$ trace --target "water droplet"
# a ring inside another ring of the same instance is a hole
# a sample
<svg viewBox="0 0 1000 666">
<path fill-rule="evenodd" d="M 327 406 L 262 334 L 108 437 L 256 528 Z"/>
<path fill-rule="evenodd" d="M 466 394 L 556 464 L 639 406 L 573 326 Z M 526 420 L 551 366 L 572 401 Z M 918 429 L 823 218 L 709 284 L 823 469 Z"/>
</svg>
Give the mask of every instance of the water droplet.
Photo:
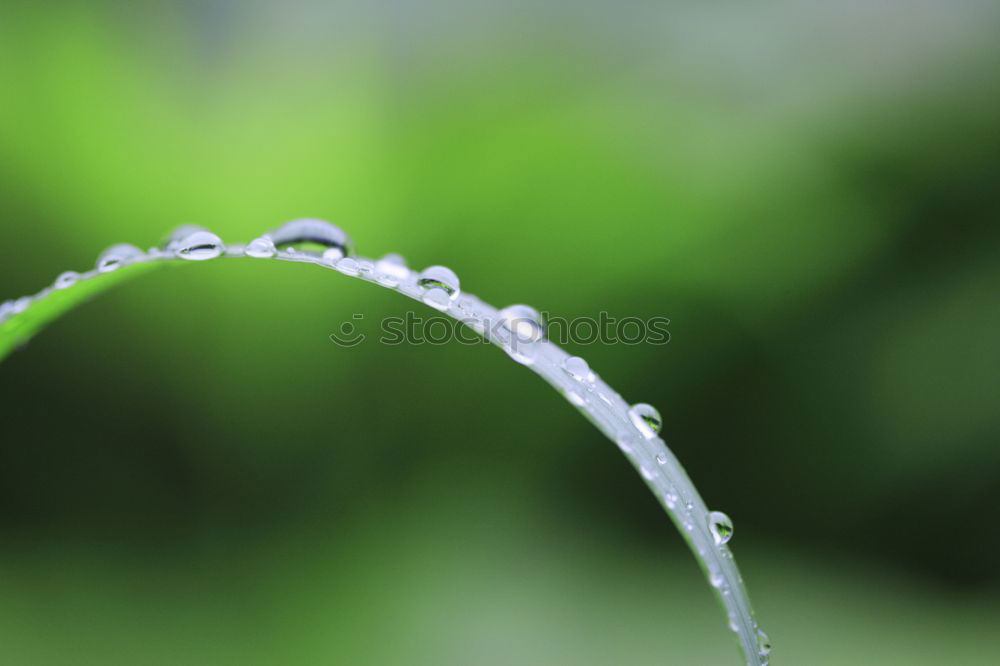
<svg viewBox="0 0 1000 666">
<path fill-rule="evenodd" d="M 657 475 L 655 470 L 649 468 L 644 465 L 640 466 L 640 472 L 644 479 L 648 481 L 651 481 L 655 479 Z"/>
<path fill-rule="evenodd" d="M 724 513 L 716 511 L 711 511 L 708 518 L 710 531 L 716 544 L 721 545 L 727 543 L 732 537 L 734 529 L 731 519 Z"/>
<path fill-rule="evenodd" d="M 632 423 L 646 439 L 652 439 L 656 437 L 662 426 L 662 419 L 658 411 L 653 407 L 645 403 L 639 403 L 632 406 L 629 411 L 629 417 Z"/>
<path fill-rule="evenodd" d="M 572 356 L 567 358 L 563 362 L 563 369 L 572 377 L 578 381 L 593 381 L 593 375 L 587 362 L 581 357 Z"/>
<path fill-rule="evenodd" d="M 669 509 L 674 509 L 678 500 L 677 494 L 671 491 L 669 491 L 664 495 L 664 499 Z"/>
<path fill-rule="evenodd" d="M 350 252 L 350 238 L 342 229 L 324 220 L 306 218 L 289 221 L 276 230 L 267 234 L 278 248 L 308 252 L 311 248 L 316 246 L 329 249 L 336 248 L 340 250 L 342 256 L 349 256 Z"/>
<path fill-rule="evenodd" d="M 384 256 L 376 262 L 375 268 L 379 275 L 378 280 L 387 284 L 397 284 L 405 279 L 410 275 L 410 271 L 406 264 L 405 259 L 399 254 L 391 253 Z"/>
<path fill-rule="evenodd" d="M 219 257 L 225 248 L 219 236 L 205 230 L 198 230 L 175 242 L 174 251 L 177 257 L 187 260 L 198 261 L 213 259 Z"/>
<path fill-rule="evenodd" d="M 335 267 L 338 262 L 346 256 L 340 247 L 331 247 L 324 251 L 321 257 L 322 261 L 327 264 Z"/>
<path fill-rule="evenodd" d="M 144 256 L 142 251 L 133 245 L 129 244 L 116 244 L 103 251 L 99 257 L 97 262 L 96 267 L 99 272 L 105 273 L 113 271 L 125 264 L 132 262 Z"/>
<path fill-rule="evenodd" d="M 666 455 L 662 454 L 657 454 L 656 457 L 656 462 L 661 465 L 665 465 L 667 463 L 668 459 Z"/>
<path fill-rule="evenodd" d="M 444 289 L 435 287 L 427 290 L 422 296 L 423 302 L 440 311 L 447 311 L 451 304 L 451 299 L 449 293 Z"/>
<path fill-rule="evenodd" d="M 772 645 L 768 635 L 762 629 L 758 628 L 757 633 L 757 640 L 759 655 L 765 657 L 771 653 Z"/>
<path fill-rule="evenodd" d="M 574 391 L 567 391 L 566 396 L 571 403 L 579 407 L 582 407 L 586 405 L 586 401 L 581 395 Z"/>
<path fill-rule="evenodd" d="M 65 289 L 76 283 L 80 277 L 79 273 L 72 271 L 67 271 L 58 276 L 53 284 L 54 289 Z"/>
<path fill-rule="evenodd" d="M 205 227 L 191 224 L 186 224 L 178 227 L 170 233 L 164 247 L 169 251 L 168 254 L 173 254 L 179 246 L 182 241 L 193 234 L 200 231 L 208 231 Z"/>
<path fill-rule="evenodd" d="M 709 581 L 713 588 L 721 588 L 725 582 L 725 579 L 721 572 L 717 570 L 711 570 L 709 577 Z"/>
<path fill-rule="evenodd" d="M 545 334 L 545 327 L 540 314 L 535 309 L 525 305 L 512 305 L 499 312 L 503 326 L 508 329 L 520 342 L 535 342 L 541 340 Z"/>
<path fill-rule="evenodd" d="M 730 614 L 729 619 L 729 627 L 731 631 L 739 633 L 739 626 L 735 615 Z"/>
<path fill-rule="evenodd" d="M 460 293 L 460 282 L 456 274 L 449 268 L 442 266 L 431 266 L 422 271 L 419 276 L 417 281 L 417 285 L 424 289 L 441 289 L 445 291 L 452 300 L 456 299 Z"/>
<path fill-rule="evenodd" d="M 251 241 L 245 249 L 245 254 L 250 257 L 257 258 L 272 258 L 276 253 L 276 247 L 272 239 L 268 236 L 262 236 Z"/>
<path fill-rule="evenodd" d="M 337 262 L 335 266 L 336 270 L 346 275 L 352 276 L 356 276 L 360 273 L 360 268 L 356 260 L 349 257 L 344 257 Z"/>
</svg>

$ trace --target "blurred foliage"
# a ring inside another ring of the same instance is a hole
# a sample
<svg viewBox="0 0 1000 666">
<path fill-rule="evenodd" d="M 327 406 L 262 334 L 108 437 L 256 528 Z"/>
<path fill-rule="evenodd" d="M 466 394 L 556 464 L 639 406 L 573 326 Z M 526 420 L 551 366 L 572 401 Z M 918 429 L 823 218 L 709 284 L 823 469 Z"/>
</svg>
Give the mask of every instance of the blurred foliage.
<svg viewBox="0 0 1000 666">
<path fill-rule="evenodd" d="M 85 268 L 112 242 L 154 243 L 180 222 L 205 224 L 228 240 L 245 240 L 294 216 L 321 216 L 344 226 L 366 255 L 401 251 L 415 267 L 441 262 L 455 269 L 467 289 L 498 305 L 521 301 L 564 316 L 668 316 L 673 340 L 664 347 L 571 346 L 627 398 L 659 406 L 670 443 L 707 499 L 736 519 L 735 549 L 780 663 L 979 664 L 997 648 L 997 545 L 987 513 L 1000 502 L 998 295 L 1000 284 L 1000 91 L 997 10 L 987 4 L 886 2 L 863 7 L 809 3 L 387 3 L 374 6 L 214 1 L 201 3 L 6 3 L 0 10 L 0 198 L 3 202 L 3 298 L 34 292 L 64 270 Z M 477 347 L 335 347 L 326 336 L 358 311 L 369 325 L 410 305 L 392 294 L 302 267 L 229 262 L 149 275 L 67 316 L 0 367 L 3 444 L 0 450 L 0 647 L 10 663 L 387 663 L 478 664 L 736 663 L 734 644 L 680 540 L 620 454 L 543 385 L 494 350 Z"/>
</svg>

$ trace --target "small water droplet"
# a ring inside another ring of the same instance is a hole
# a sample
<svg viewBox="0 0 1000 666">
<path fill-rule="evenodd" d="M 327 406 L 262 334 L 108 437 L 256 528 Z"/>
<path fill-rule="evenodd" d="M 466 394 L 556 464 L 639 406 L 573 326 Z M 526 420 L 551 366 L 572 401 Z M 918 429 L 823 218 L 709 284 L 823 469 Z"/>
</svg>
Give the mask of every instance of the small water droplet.
<svg viewBox="0 0 1000 666">
<path fill-rule="evenodd" d="M 144 256 L 142 251 L 133 245 L 129 244 L 117 244 L 108 248 L 101 253 L 95 266 L 99 272 L 105 273 L 113 271 L 126 264 L 137 260 Z"/>
<path fill-rule="evenodd" d="M 730 613 L 729 620 L 729 627 L 731 631 L 739 633 L 739 626 L 736 617 Z"/>
<path fill-rule="evenodd" d="M 666 464 L 668 460 L 667 456 L 661 453 L 656 455 L 656 459 L 657 463 L 661 465 L 665 465 Z"/>
<path fill-rule="evenodd" d="M 713 570 L 710 572 L 709 581 L 713 588 L 721 588 L 725 581 L 725 579 L 720 571 L 716 570 Z"/>
<path fill-rule="evenodd" d="M 578 381 L 593 381 L 593 376 L 588 364 L 582 357 L 572 356 L 566 358 L 563 362 L 563 369 L 572 377 Z"/>
<path fill-rule="evenodd" d="M 519 305 L 506 307 L 500 311 L 501 322 L 520 342 L 535 342 L 541 340 L 545 334 L 545 327 L 541 316 L 537 310 L 526 305 Z"/>
<path fill-rule="evenodd" d="M 344 251 L 339 247 L 331 247 L 324 251 L 321 257 L 322 261 L 327 264 L 335 267 L 340 260 L 345 258 Z"/>
<path fill-rule="evenodd" d="M 646 439 L 652 439 L 656 437 L 662 426 L 662 419 L 658 411 L 653 407 L 645 403 L 637 403 L 630 408 L 629 413 L 629 417 L 632 423 Z"/>
<path fill-rule="evenodd" d="M 451 304 L 451 298 L 449 294 L 445 289 L 437 287 L 433 287 L 424 292 L 422 296 L 423 302 L 440 311 L 447 311 Z"/>
<path fill-rule="evenodd" d="M 65 289 L 75 284 L 80 279 L 80 274 L 73 271 L 67 271 L 58 276 L 53 284 L 54 289 Z"/>
<path fill-rule="evenodd" d="M 337 262 L 335 266 L 336 270 L 346 275 L 352 276 L 356 276 L 360 273 L 360 268 L 356 260 L 349 257 L 344 257 Z"/>
<path fill-rule="evenodd" d="M 278 248 L 307 252 L 316 247 L 331 249 L 336 248 L 340 250 L 342 256 L 347 256 L 351 254 L 350 249 L 351 242 L 349 236 L 341 229 L 335 225 L 323 220 L 308 218 L 289 221 L 274 231 L 267 234 Z"/>
<path fill-rule="evenodd" d="M 711 511 L 708 518 L 710 531 L 716 544 L 719 545 L 726 544 L 732 537 L 734 529 L 731 519 L 724 513 L 716 511 Z"/>
<path fill-rule="evenodd" d="M 14 300 L 8 300 L 0 304 L 0 322 L 6 321 L 10 317 L 14 315 Z"/>
<path fill-rule="evenodd" d="M 669 509 L 674 509 L 679 498 L 678 498 L 677 494 L 671 491 L 669 491 L 664 495 L 664 499 Z"/>
<path fill-rule="evenodd" d="M 757 633 L 757 640 L 759 655 L 766 658 L 771 653 L 772 645 L 768 635 L 762 629 L 758 628 Z"/>
<path fill-rule="evenodd" d="M 410 274 L 410 270 L 407 266 L 404 258 L 400 254 L 391 253 L 385 255 L 377 261 L 375 267 L 379 274 L 379 281 L 389 284 L 394 282 L 396 284 L 406 279 Z"/>
<path fill-rule="evenodd" d="M 272 258 L 276 253 L 276 247 L 274 241 L 268 236 L 262 236 L 251 241 L 245 248 L 245 254 L 250 257 L 257 258 Z"/>
<path fill-rule="evenodd" d="M 445 291 L 452 300 L 456 299 L 460 293 L 460 281 L 456 274 L 449 268 L 442 266 L 431 266 L 422 271 L 417 280 L 417 285 L 424 289 L 441 289 Z"/>
<path fill-rule="evenodd" d="M 651 481 L 655 479 L 657 475 L 655 470 L 645 466 L 643 464 L 640 468 L 640 473 L 646 481 Z"/>
<path fill-rule="evenodd" d="M 567 397 L 571 403 L 579 407 L 582 407 L 586 405 L 586 401 L 581 395 L 574 391 L 570 391 L 565 392 Z"/>
<path fill-rule="evenodd" d="M 213 233 L 205 230 L 198 230 L 177 241 L 174 251 L 177 257 L 187 260 L 198 261 L 213 259 L 218 257 L 224 252 L 224 246 L 220 238 Z"/>
</svg>

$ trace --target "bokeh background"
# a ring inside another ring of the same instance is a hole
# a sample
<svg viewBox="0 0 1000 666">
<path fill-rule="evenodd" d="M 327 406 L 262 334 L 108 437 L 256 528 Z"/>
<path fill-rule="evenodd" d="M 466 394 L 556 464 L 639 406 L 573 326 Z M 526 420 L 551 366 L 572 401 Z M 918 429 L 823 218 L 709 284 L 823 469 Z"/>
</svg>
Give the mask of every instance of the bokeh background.
<svg viewBox="0 0 1000 666">
<path fill-rule="evenodd" d="M 243 241 L 296 216 L 326 217 L 346 229 L 366 256 L 401 251 L 415 267 L 444 262 L 461 276 L 464 288 L 499 306 L 521 301 L 563 316 L 670 317 L 668 346 L 570 346 L 629 400 L 654 403 L 664 415 L 666 437 L 709 503 L 735 518 L 734 548 L 778 664 L 993 664 L 1000 647 L 997 511 L 1000 500 L 1000 197 L 1000 10 L 990 2 L 569 2 L 391 1 L 352 6 L 329 2 L 7 2 L 0 8 L 0 299 L 35 292 L 65 269 L 84 270 L 113 241 L 150 246 L 180 222 L 202 223 L 231 241 Z M 279 665 L 736 664 L 737 645 L 683 541 L 620 453 L 544 384 L 493 348 L 461 345 L 339 348 L 327 336 L 358 311 L 370 322 L 417 307 L 395 294 L 309 267 L 234 260 L 146 276 L 72 312 L 0 366 L 0 662 L 7 664 Z"/>
</svg>

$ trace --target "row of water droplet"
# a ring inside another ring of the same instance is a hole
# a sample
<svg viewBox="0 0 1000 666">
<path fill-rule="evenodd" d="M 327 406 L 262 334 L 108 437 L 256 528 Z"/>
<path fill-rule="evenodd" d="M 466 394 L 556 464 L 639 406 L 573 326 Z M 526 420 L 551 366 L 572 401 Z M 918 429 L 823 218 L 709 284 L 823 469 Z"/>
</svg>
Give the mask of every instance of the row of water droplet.
<svg viewBox="0 0 1000 666">
<path fill-rule="evenodd" d="M 515 361 L 533 368 L 617 443 L 695 546 L 712 585 L 724 601 L 732 631 L 740 633 L 752 665 L 768 664 L 771 642 L 756 623 L 742 587 L 742 582 L 727 546 L 733 534 L 733 523 L 725 513 L 706 510 L 682 469 L 659 437 L 663 422 L 660 413 L 650 404 L 629 405 L 594 373 L 583 358 L 571 356 L 545 338 L 545 323 L 537 310 L 522 304 L 498 310 L 461 290 L 459 277 L 449 268 L 436 265 L 415 273 L 399 254 L 388 254 L 375 261 L 354 255 L 349 236 L 338 227 L 320 219 L 294 220 L 245 244 L 226 245 L 219 236 L 204 228 L 188 225 L 175 230 L 161 246 L 144 251 L 130 244 L 116 244 L 100 254 L 94 268 L 84 273 L 64 272 L 43 292 L 0 304 L 0 323 L 20 313 L 50 293 L 136 263 L 174 259 L 201 261 L 224 257 L 245 257 L 314 263 L 394 289 L 457 318 L 505 350 Z M 753 636 L 754 645 L 747 645 L 746 636 Z"/>
</svg>

